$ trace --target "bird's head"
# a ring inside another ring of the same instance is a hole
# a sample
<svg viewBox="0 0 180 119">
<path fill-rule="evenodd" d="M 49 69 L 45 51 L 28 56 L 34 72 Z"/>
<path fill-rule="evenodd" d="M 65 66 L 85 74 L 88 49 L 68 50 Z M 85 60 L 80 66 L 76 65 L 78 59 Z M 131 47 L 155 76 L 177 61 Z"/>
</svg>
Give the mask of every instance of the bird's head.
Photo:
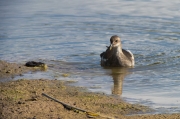
<svg viewBox="0 0 180 119">
<path fill-rule="evenodd" d="M 121 41 L 119 36 L 115 35 L 111 37 L 110 40 L 110 51 L 112 48 L 116 48 L 120 46 L 121 48 Z"/>
</svg>

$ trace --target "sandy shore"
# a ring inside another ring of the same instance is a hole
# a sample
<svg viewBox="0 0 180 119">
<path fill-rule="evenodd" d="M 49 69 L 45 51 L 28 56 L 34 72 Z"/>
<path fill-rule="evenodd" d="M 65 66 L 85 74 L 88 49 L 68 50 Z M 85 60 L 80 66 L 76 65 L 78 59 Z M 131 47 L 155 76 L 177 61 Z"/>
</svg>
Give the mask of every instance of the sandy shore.
<svg viewBox="0 0 180 119">
<path fill-rule="evenodd" d="M 70 86 L 67 85 L 68 82 L 56 80 L 40 79 L 33 80 L 27 79 L 21 79 L 14 81 L 8 81 L 4 82 L 3 78 L 4 79 L 13 77 L 17 75 L 21 75 L 26 72 L 38 70 L 37 69 L 31 68 L 26 67 L 21 64 L 12 63 L 8 63 L 4 61 L 0 61 L 0 81 L 1 79 L 0 88 L 0 119 L 19 119 L 23 118 L 28 119 L 83 119 L 92 117 L 100 119 L 103 118 L 131 119 L 165 119 L 163 118 L 172 119 L 180 119 L 180 114 L 169 114 L 147 115 L 131 115 L 132 114 L 140 114 L 147 113 L 153 110 L 145 106 L 139 105 L 130 104 L 121 100 L 121 99 L 115 97 L 109 96 L 103 94 L 93 93 L 87 92 L 85 88 L 82 88 Z M 48 95 L 53 97 L 60 101 L 67 104 L 87 111 L 92 113 L 81 112 L 75 109 L 66 109 L 63 105 L 56 102 L 42 95 L 42 93 L 48 94 Z M 129 113 L 131 116 L 125 116 Z"/>
</svg>

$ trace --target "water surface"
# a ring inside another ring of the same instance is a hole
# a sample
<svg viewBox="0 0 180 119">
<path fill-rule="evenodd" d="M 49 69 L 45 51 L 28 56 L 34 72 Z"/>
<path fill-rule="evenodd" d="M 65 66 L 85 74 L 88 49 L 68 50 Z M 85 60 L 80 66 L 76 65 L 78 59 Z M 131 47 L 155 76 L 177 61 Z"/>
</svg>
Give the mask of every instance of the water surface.
<svg viewBox="0 0 180 119">
<path fill-rule="evenodd" d="M 43 61 L 48 64 L 50 70 L 48 75 L 44 73 L 37 74 L 32 76 L 27 74 L 26 76 L 30 78 L 36 78 L 47 77 L 51 79 L 73 80 L 78 82 L 74 85 L 87 87 L 90 91 L 97 92 L 103 92 L 107 94 L 114 94 L 128 101 L 147 105 L 157 109 L 163 113 L 176 112 L 180 111 L 179 105 L 180 103 L 180 79 L 180 75 L 179 71 L 180 63 L 180 13 L 180 1 L 176 0 L 171 1 L 167 0 L 150 0 L 146 1 L 140 0 L 113 0 L 109 1 L 101 0 L 96 1 L 96 0 L 89 1 L 77 0 L 69 2 L 64 0 L 54 0 L 50 1 L 46 0 L 31 1 L 15 0 L 0 0 L 0 59 L 15 62 L 24 63 L 31 60 L 39 61 Z M 100 66 L 100 59 L 99 54 L 104 51 L 109 44 L 109 38 L 113 35 L 120 35 L 124 49 L 128 49 L 135 55 L 136 65 L 133 69 L 124 69 L 104 68 Z M 70 77 L 63 77 L 62 73 L 69 73 Z"/>
</svg>

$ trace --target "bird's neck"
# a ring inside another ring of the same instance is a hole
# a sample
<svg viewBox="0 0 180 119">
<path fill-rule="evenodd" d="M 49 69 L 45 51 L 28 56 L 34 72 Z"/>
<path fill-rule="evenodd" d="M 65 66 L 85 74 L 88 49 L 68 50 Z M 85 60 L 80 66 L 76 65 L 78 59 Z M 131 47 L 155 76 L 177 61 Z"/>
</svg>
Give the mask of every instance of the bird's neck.
<svg viewBox="0 0 180 119">
<path fill-rule="evenodd" d="M 119 53 L 122 54 L 123 52 L 122 53 L 122 49 L 119 45 L 118 47 L 115 47 L 114 50 L 115 53 Z"/>
</svg>

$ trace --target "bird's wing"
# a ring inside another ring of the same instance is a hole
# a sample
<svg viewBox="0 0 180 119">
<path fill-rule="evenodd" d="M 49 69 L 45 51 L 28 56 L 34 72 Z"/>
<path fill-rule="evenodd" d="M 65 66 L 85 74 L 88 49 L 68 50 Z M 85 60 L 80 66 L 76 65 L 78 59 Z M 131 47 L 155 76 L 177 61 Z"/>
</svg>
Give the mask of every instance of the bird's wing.
<svg viewBox="0 0 180 119">
<path fill-rule="evenodd" d="M 130 52 L 132 51 L 122 49 L 124 55 L 129 59 L 130 57 L 131 60 L 134 59 L 134 55 Z"/>
</svg>

